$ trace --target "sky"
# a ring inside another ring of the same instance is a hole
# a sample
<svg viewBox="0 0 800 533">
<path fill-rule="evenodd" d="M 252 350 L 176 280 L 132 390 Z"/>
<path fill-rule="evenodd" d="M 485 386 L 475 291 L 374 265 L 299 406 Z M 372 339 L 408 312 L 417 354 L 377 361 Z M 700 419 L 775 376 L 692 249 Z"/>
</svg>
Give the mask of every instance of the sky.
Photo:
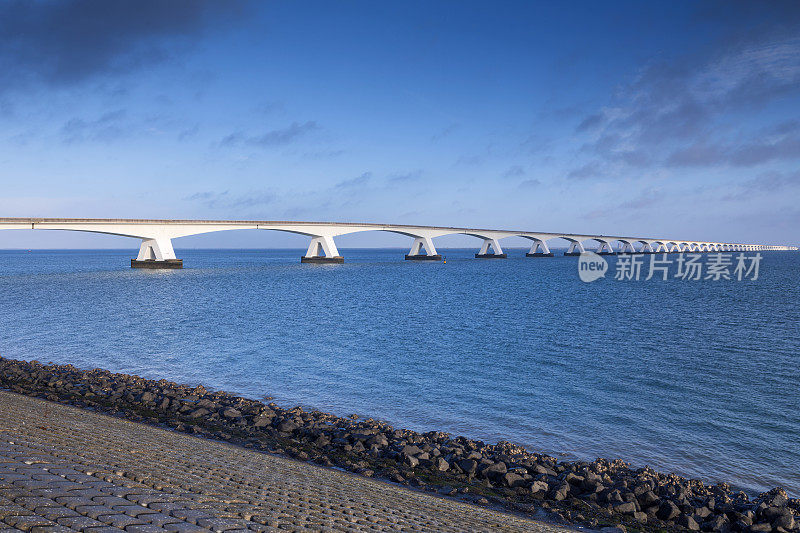
<svg viewBox="0 0 800 533">
<path fill-rule="evenodd" d="M 797 244 L 800 237 L 800 3 L 723 1 L 615 2 L 327 1 L 161 0 L 0 0 L 0 217 L 95 217 L 343 221 L 456 226 L 552 232 L 640 235 L 692 240 Z M 137 247 L 130 239 L 70 232 L 2 231 L 0 248 Z M 307 238 L 272 232 L 240 231 L 180 239 L 175 247 L 305 247 Z M 407 246 L 408 238 L 382 232 L 336 238 L 340 246 Z M 469 237 L 448 237 L 442 244 L 477 246 Z"/>
</svg>

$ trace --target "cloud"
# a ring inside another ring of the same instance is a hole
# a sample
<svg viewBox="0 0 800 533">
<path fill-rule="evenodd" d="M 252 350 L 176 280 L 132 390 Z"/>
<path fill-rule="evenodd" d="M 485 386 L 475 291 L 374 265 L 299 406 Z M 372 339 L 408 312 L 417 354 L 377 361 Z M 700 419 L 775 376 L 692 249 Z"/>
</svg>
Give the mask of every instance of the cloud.
<svg viewBox="0 0 800 533">
<path fill-rule="evenodd" d="M 122 73 L 171 58 L 177 49 L 199 38 L 208 27 L 217 27 L 242 15 L 248 2 L 241 0 L 218 2 L 211 0 L 114 0 L 78 0 L 44 1 L 8 0 L 0 3 L 0 86 L 0 90 L 23 89 L 30 84 L 40 83 L 52 86 L 63 86 L 77 83 L 108 73 Z"/>
<path fill-rule="evenodd" d="M 453 123 L 442 129 L 442 130 L 431 136 L 431 141 L 434 142 L 448 137 L 458 130 L 461 126 L 459 125 L 461 124 Z"/>
<path fill-rule="evenodd" d="M 751 141 L 739 144 L 721 145 L 711 145 L 701 142 L 676 151 L 669 156 L 666 162 L 669 166 L 684 167 L 696 167 L 724 165 L 738 167 L 749 167 L 776 161 L 800 159 L 800 137 L 794 136 L 785 136 L 779 139 Z"/>
<path fill-rule="evenodd" d="M 603 123 L 604 119 L 604 113 L 595 113 L 590 115 L 583 119 L 576 129 L 577 132 L 582 132 L 593 129 L 599 126 Z"/>
<path fill-rule="evenodd" d="M 456 160 L 455 166 L 478 166 L 482 164 L 484 159 L 481 155 L 472 155 L 470 156 L 461 156 Z"/>
<path fill-rule="evenodd" d="M 233 133 L 221 139 L 220 144 L 222 146 L 248 145 L 265 148 L 290 144 L 311 133 L 321 129 L 315 121 L 308 121 L 303 123 L 295 122 L 285 128 L 271 130 L 259 135 L 249 135 L 239 132 Z"/>
<path fill-rule="evenodd" d="M 519 165 L 513 165 L 506 170 L 503 174 L 504 179 L 505 178 L 520 177 L 525 175 L 525 171 L 523 167 Z"/>
<path fill-rule="evenodd" d="M 756 195 L 766 193 L 774 193 L 795 187 L 800 187 L 800 171 L 789 172 L 769 171 L 760 174 L 754 178 L 744 181 L 739 184 L 738 191 L 730 192 L 721 198 L 724 200 L 732 201 L 745 200 L 751 198 Z"/>
<path fill-rule="evenodd" d="M 663 193 L 657 190 L 651 188 L 647 188 L 641 192 L 638 196 L 630 200 L 620 203 L 618 209 L 641 209 L 653 206 L 655 204 L 659 203 L 663 198 Z"/>
<path fill-rule="evenodd" d="M 541 181 L 537 179 L 526 179 L 528 180 L 524 180 L 519 184 L 519 188 L 524 189 L 536 188 L 540 186 L 541 185 Z"/>
<path fill-rule="evenodd" d="M 417 170 L 405 173 L 390 174 L 387 178 L 388 182 L 395 184 L 405 183 L 418 180 L 422 175 L 422 170 L 419 169 Z"/>
<path fill-rule="evenodd" d="M 568 172 L 567 177 L 571 179 L 584 179 L 596 177 L 603 175 L 601 164 L 597 161 L 592 161 Z"/>
<path fill-rule="evenodd" d="M 334 189 L 339 190 L 345 190 L 361 188 L 365 187 L 372 179 L 372 172 L 366 172 L 355 178 L 348 179 L 341 181 L 334 185 Z"/>
<path fill-rule="evenodd" d="M 127 113 L 123 109 L 106 113 L 98 118 L 93 120 L 89 120 L 81 118 L 73 118 L 67 121 L 62 127 L 60 132 L 64 143 L 75 143 L 89 141 L 93 141 L 110 142 L 121 138 L 127 136 L 130 132 L 120 123 Z"/>
<path fill-rule="evenodd" d="M 601 107 L 585 114 L 576 126 L 576 133 L 588 138 L 580 152 L 594 158 L 567 173 L 571 178 L 599 177 L 598 167 L 605 166 L 614 169 L 614 174 L 625 175 L 625 169 L 651 167 L 729 166 L 744 167 L 797 158 L 800 145 L 798 120 L 783 120 L 767 128 L 755 129 L 753 117 L 773 104 L 783 105 L 787 98 L 800 98 L 800 10 L 778 2 L 758 11 L 736 3 L 712 3 L 698 8 L 717 27 L 719 37 L 704 49 L 694 49 L 691 54 L 651 61 L 643 66 L 630 82 L 621 85 L 611 100 Z"/>
<path fill-rule="evenodd" d="M 229 190 L 221 192 L 205 191 L 198 192 L 184 198 L 185 201 L 198 202 L 210 209 L 218 209 L 222 208 L 226 209 L 249 208 L 274 203 L 278 197 L 274 192 L 268 191 L 251 191 L 250 193 L 238 195 L 232 195 Z"/>
</svg>

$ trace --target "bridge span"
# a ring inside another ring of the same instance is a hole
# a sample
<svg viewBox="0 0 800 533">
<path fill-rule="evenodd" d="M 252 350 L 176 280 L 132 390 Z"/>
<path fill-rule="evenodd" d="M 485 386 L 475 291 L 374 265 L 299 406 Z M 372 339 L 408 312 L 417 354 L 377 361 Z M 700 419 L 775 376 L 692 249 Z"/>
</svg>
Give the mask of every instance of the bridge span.
<svg viewBox="0 0 800 533">
<path fill-rule="evenodd" d="M 176 257 L 172 243 L 173 239 L 192 235 L 241 229 L 253 229 L 289 232 L 310 237 L 310 244 L 301 261 L 308 263 L 342 263 L 343 259 L 334 243 L 334 237 L 363 231 L 384 231 L 406 235 L 414 240 L 406 260 L 442 260 L 433 243 L 433 238 L 457 234 L 469 235 L 481 240 L 479 251 L 475 254 L 476 258 L 507 258 L 500 244 L 501 240 L 510 237 L 520 237 L 532 241 L 527 257 L 553 257 L 548 242 L 561 239 L 570 245 L 564 255 L 578 255 L 585 250 L 588 242 L 596 243 L 595 251 L 602 255 L 623 253 L 731 252 L 738 251 L 799 250 L 793 246 L 703 241 L 617 235 L 603 235 L 560 233 L 366 223 L 261 221 L 189 220 L 44 218 L 0 218 L 0 229 L 62 230 L 100 233 L 142 239 L 137 258 L 131 260 L 131 268 L 182 268 L 182 260 Z"/>
</svg>

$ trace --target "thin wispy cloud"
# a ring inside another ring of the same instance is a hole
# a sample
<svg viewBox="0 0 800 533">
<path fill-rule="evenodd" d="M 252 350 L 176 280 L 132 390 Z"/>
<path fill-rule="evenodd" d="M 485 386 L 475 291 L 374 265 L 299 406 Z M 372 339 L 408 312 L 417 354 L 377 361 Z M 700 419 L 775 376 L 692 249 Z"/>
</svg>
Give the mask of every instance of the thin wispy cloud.
<svg viewBox="0 0 800 533">
<path fill-rule="evenodd" d="M 89 141 L 111 142 L 122 138 L 128 136 L 130 132 L 129 128 L 124 125 L 123 120 L 126 116 L 125 110 L 117 110 L 106 113 L 95 119 L 73 118 L 67 121 L 62 127 L 60 133 L 65 143 L 75 143 Z"/>
<path fill-rule="evenodd" d="M 188 196 L 184 197 L 185 201 L 198 203 L 212 210 L 225 209 L 243 209 L 272 204 L 276 202 L 278 195 L 272 191 L 251 191 L 245 194 L 234 194 L 227 190 L 222 192 L 208 191 L 200 191 Z"/>
<path fill-rule="evenodd" d="M 250 135 L 240 132 L 233 133 L 220 140 L 220 146 L 227 147 L 241 145 L 246 145 L 265 148 L 286 145 L 290 144 L 310 135 L 311 133 L 321 130 L 316 121 L 307 121 L 302 123 L 298 122 L 294 122 L 287 127 L 271 130 L 264 133 L 254 135 Z"/>
</svg>

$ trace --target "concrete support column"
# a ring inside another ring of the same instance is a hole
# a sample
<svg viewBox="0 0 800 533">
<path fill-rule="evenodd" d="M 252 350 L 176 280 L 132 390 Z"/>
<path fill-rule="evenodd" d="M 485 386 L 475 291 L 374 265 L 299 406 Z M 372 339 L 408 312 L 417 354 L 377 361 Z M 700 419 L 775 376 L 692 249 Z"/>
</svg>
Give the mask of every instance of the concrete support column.
<svg viewBox="0 0 800 533">
<path fill-rule="evenodd" d="M 650 243 L 644 242 L 646 243 L 643 243 L 638 253 L 647 254 L 651 254 L 655 253 Z"/>
<path fill-rule="evenodd" d="M 616 255 L 616 252 L 614 252 L 610 242 L 604 241 L 600 241 L 600 244 L 597 249 L 595 253 L 599 255 Z"/>
<path fill-rule="evenodd" d="M 441 255 L 438 254 L 433 243 L 432 238 L 428 237 L 416 237 L 412 245 L 409 253 L 405 257 L 406 260 L 429 260 L 438 261 L 442 259 Z M 425 253 L 423 255 L 422 250 L 424 246 Z"/>
<path fill-rule="evenodd" d="M 143 239 L 137 258 L 131 260 L 131 268 L 162 269 L 178 269 L 182 268 L 182 260 L 176 258 L 171 239 L 163 237 L 148 239 Z"/>
<path fill-rule="evenodd" d="M 343 257 L 339 253 L 332 236 L 326 235 L 324 236 L 316 236 L 312 238 L 308 249 L 306 255 L 300 258 L 302 263 L 343 263 Z"/>
<path fill-rule="evenodd" d="M 526 257 L 552 257 L 554 256 L 545 242 L 540 240 L 533 240 L 533 242 L 529 252 L 526 253 Z"/>
<path fill-rule="evenodd" d="M 623 254 L 636 253 L 636 251 L 632 243 L 631 243 L 627 241 L 620 241 L 621 247 L 620 245 L 619 253 Z"/>
<path fill-rule="evenodd" d="M 508 256 L 503 251 L 497 239 L 495 238 L 485 238 L 479 252 L 474 256 L 477 258 L 505 258 Z M 492 253 L 489 253 L 489 248 L 492 248 Z"/>
<path fill-rule="evenodd" d="M 576 241 L 570 241 L 570 245 L 568 249 L 564 254 L 566 256 L 578 256 L 585 251 L 585 249 L 582 242 Z"/>
</svg>

